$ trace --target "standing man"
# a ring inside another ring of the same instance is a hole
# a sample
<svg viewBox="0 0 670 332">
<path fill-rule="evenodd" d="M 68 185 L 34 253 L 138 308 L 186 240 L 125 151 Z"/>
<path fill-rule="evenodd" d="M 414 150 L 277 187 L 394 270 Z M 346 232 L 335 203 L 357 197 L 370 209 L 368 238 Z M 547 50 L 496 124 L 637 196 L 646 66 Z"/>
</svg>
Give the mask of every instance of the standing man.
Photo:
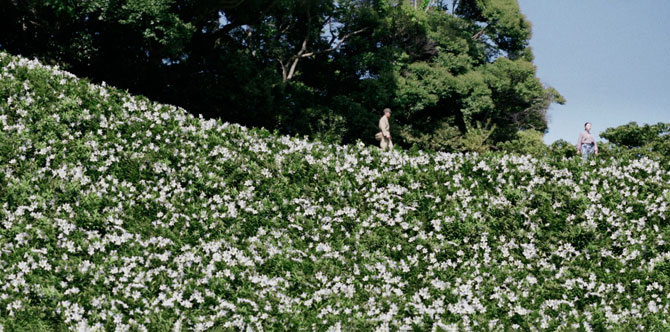
<svg viewBox="0 0 670 332">
<path fill-rule="evenodd" d="M 391 139 L 389 120 L 390 116 L 391 116 L 391 112 L 390 108 L 385 108 L 383 112 L 383 116 L 379 119 L 379 128 L 381 132 L 382 136 L 380 143 L 380 148 L 383 150 L 392 150 L 393 145 Z"/>
<path fill-rule="evenodd" d="M 577 145 L 577 153 L 582 154 L 582 158 L 585 160 L 592 154 L 598 155 L 598 151 L 597 144 L 594 138 L 590 133 L 591 127 L 591 122 L 586 122 L 584 126 L 585 130 L 580 134 Z"/>
</svg>

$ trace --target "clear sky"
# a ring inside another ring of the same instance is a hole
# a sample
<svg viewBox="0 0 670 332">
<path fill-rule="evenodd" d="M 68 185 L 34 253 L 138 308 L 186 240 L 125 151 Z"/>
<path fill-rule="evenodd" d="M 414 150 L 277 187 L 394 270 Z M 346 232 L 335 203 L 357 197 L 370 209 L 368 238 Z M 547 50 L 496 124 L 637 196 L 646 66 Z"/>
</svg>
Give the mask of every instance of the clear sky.
<svg viewBox="0 0 670 332">
<path fill-rule="evenodd" d="M 639 124 L 670 123 L 670 0 L 518 0 L 521 10 L 532 24 L 533 35 L 530 44 L 534 52 L 537 75 L 544 84 L 556 88 L 566 99 L 566 105 L 553 104 L 548 113 L 549 129 L 544 142 L 549 144 L 559 139 L 575 144 L 584 123 L 588 121 L 592 123 L 592 133 L 599 139 L 598 134 L 606 128 L 619 126 L 634 121 Z"/>
</svg>

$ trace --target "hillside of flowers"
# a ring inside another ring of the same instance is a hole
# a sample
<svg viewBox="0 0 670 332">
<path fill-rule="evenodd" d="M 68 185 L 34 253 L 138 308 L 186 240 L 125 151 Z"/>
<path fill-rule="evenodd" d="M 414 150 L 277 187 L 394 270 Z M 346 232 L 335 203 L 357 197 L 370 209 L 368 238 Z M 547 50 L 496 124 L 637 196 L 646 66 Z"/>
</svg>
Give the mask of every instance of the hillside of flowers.
<svg viewBox="0 0 670 332">
<path fill-rule="evenodd" d="M 664 331 L 670 328 L 670 167 L 649 159 L 535 159 L 526 155 L 399 152 L 382 153 L 376 147 L 331 145 L 191 116 L 184 109 L 155 103 L 104 85 L 95 85 L 56 68 L 0 52 L 0 331 L 627 331 Z"/>
</svg>

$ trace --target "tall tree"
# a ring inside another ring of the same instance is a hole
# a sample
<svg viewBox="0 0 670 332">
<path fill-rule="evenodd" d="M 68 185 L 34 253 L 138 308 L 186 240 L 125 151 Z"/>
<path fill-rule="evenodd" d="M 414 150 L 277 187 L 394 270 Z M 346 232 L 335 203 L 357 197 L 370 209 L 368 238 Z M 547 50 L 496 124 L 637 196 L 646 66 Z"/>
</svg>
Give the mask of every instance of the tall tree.
<svg viewBox="0 0 670 332">
<path fill-rule="evenodd" d="M 388 106 L 394 108 L 394 135 L 401 144 L 416 144 L 422 148 L 446 150 L 479 149 L 464 143 L 480 141 L 488 145 L 508 139 L 521 129 L 546 130 L 545 111 L 551 102 L 563 102 L 558 92 L 542 85 L 536 76 L 529 45 L 530 25 L 521 14 L 516 0 L 216 0 L 107 0 L 103 1 L 47 0 L 0 0 L 0 48 L 60 65 L 76 74 L 107 82 L 160 101 L 179 105 L 195 113 L 253 126 L 262 126 L 292 134 L 306 134 L 346 142 L 357 139 L 372 140 L 380 110 Z"/>
</svg>

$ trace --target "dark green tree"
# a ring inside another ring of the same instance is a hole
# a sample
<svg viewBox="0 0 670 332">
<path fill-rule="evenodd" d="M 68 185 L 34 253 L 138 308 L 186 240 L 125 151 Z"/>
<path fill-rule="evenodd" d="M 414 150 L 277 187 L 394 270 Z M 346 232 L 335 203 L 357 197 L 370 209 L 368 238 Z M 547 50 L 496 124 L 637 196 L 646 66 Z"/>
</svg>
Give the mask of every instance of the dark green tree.
<svg viewBox="0 0 670 332">
<path fill-rule="evenodd" d="M 398 144 L 436 150 L 487 150 L 497 142 L 513 139 L 519 129 L 546 130 L 545 112 L 551 102 L 563 102 L 558 92 L 542 85 L 536 76 L 528 41 L 530 37 L 530 25 L 521 13 L 516 0 L 407 1 L 375 0 L 116 0 L 95 1 L 55 0 L 0 0 L 0 48 L 29 57 L 36 57 L 96 81 L 103 81 L 162 102 L 179 105 L 194 113 L 251 126 L 261 126 L 290 134 L 311 135 L 338 142 L 352 142 L 359 139 L 372 143 L 378 117 L 384 107 L 394 108 L 392 131 Z"/>
<path fill-rule="evenodd" d="M 667 140 L 670 133 L 670 124 L 666 123 L 659 123 L 652 125 L 647 124 L 640 126 L 635 122 L 630 122 L 628 124 L 613 128 L 608 128 L 600 134 L 600 137 L 606 139 L 613 144 L 629 148 L 640 148 L 659 141 Z"/>
<path fill-rule="evenodd" d="M 647 124 L 641 126 L 634 122 L 614 128 L 608 128 L 599 135 L 608 141 L 611 146 L 609 148 L 609 154 L 615 156 L 627 155 L 632 156 L 647 156 L 660 161 L 664 164 L 666 168 L 670 168 L 670 123 L 659 123 L 651 125 Z"/>
<path fill-rule="evenodd" d="M 458 150 L 465 148 L 464 141 L 479 140 L 488 145 L 515 138 L 515 133 L 519 130 L 531 129 L 543 132 L 547 130 L 546 111 L 552 102 L 565 102 L 555 89 L 543 86 L 535 74 L 535 67 L 532 63 L 532 53 L 527 46 L 531 25 L 524 20 L 515 1 L 484 1 L 470 2 L 454 2 L 449 12 L 446 5 L 428 5 L 425 10 L 415 10 L 411 7 L 395 7 L 387 17 L 390 22 L 389 36 L 394 36 L 394 76 L 397 86 L 392 104 L 401 111 L 397 121 L 402 127 L 401 136 L 406 142 L 433 149 Z M 487 125 L 490 130 L 482 130 L 481 124 Z"/>
</svg>

